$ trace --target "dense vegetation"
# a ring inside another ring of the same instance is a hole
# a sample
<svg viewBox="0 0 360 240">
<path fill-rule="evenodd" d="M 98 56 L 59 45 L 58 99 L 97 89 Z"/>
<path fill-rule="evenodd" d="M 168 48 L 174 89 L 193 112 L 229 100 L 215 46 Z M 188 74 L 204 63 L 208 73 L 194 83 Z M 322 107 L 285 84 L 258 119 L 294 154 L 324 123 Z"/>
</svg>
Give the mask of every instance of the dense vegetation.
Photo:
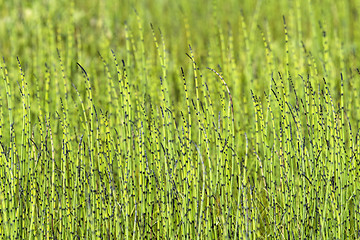
<svg viewBox="0 0 360 240">
<path fill-rule="evenodd" d="M 188 1 L 142 0 L 130 5 L 127 1 L 45 1 L 0 0 L 0 76 L 0 234 L 2 239 L 293 239 L 354 239 L 360 237 L 359 217 L 360 203 L 359 124 L 360 116 L 358 55 L 360 34 L 359 1 L 310 0 L 278 1 Z"/>
</svg>

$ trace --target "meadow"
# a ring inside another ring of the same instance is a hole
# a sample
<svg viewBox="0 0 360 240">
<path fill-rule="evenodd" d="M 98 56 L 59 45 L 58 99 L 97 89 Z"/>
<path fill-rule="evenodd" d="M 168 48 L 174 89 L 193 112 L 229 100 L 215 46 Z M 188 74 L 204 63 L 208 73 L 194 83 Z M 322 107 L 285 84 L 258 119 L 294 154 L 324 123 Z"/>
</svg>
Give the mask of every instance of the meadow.
<svg viewBox="0 0 360 240">
<path fill-rule="evenodd" d="M 360 76 L 358 51 L 360 44 L 360 1 L 311 0 L 177 1 L 155 0 L 124 1 L 78 0 L 46 1 L 0 0 L 0 156 L 0 235 L 3 239 L 360 239 L 360 163 L 359 127 L 360 121 Z"/>
</svg>

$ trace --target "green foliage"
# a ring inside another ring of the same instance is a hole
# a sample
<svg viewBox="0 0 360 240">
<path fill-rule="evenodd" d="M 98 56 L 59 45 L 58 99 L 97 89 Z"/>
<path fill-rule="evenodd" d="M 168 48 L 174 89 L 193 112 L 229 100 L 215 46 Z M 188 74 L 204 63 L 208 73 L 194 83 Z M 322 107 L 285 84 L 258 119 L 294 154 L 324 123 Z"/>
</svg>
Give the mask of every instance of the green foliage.
<svg viewBox="0 0 360 240">
<path fill-rule="evenodd" d="M 0 53 L 3 57 L 0 66 L 2 80 L 0 85 L 0 234 L 2 239 L 281 239 L 359 239 L 359 120 L 359 76 L 357 51 L 360 37 L 358 10 L 360 3 L 354 0 L 342 1 L 222 1 L 141 1 L 131 4 L 126 1 L 0 1 Z"/>
</svg>

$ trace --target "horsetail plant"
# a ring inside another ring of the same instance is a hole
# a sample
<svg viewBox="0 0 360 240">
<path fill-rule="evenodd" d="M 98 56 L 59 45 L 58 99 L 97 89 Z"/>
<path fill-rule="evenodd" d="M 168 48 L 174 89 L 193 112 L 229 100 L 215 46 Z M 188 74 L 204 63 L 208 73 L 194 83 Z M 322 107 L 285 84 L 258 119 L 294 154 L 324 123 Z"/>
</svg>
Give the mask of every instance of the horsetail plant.
<svg viewBox="0 0 360 240">
<path fill-rule="evenodd" d="M 0 105 L 0 236 L 4 239 L 313 239 L 359 239 L 359 104 L 358 100 L 359 78 L 358 62 L 359 36 L 357 10 L 359 5 L 355 0 L 342 3 L 329 0 L 325 3 L 333 8 L 324 10 L 324 4 L 316 1 L 230 1 L 226 4 L 216 0 L 209 5 L 202 1 L 168 3 L 158 0 L 151 4 L 141 0 L 133 5 L 128 3 L 89 1 L 85 4 L 80 1 L 45 2 L 38 0 L 21 6 L 16 2 L 0 2 L 1 19 L 0 30 L 1 62 Z"/>
</svg>

